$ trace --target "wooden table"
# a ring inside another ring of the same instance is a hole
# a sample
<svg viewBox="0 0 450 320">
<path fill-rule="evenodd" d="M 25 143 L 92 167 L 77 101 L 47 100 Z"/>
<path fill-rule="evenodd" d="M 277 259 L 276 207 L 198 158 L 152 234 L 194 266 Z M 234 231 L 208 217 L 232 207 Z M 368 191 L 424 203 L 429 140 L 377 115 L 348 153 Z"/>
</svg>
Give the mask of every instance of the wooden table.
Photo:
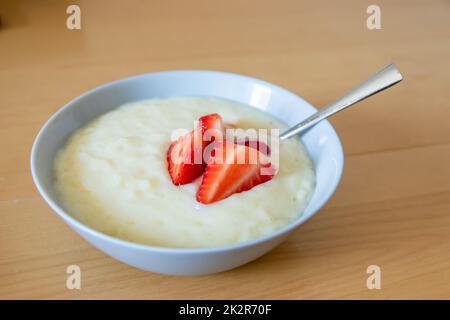
<svg viewBox="0 0 450 320">
<path fill-rule="evenodd" d="M 374 1 L 298 1 L 240 0 L 140 1 L 80 1 L 2 1 L 0 12 L 3 22 L 0 38 L 0 298 L 286 298 L 450 298 L 450 4 L 445 1 L 376 1 L 381 8 L 382 30 L 368 30 L 366 8 Z M 401 84 L 331 119 L 343 142 L 346 158 L 343 180 L 334 196 L 324 209 L 295 232 L 287 242 L 257 261 L 229 272 L 201 277 L 175 277 L 144 272 L 118 262 L 94 248 L 63 223 L 46 205 L 37 192 L 30 177 L 29 158 L 31 145 L 39 129 L 49 116 L 72 98 L 97 85 L 133 74 L 170 69 L 210 69 L 246 74 L 276 83 L 304 97 L 315 105 L 322 106 L 389 62 L 395 62 L 406 78 Z M 66 285 L 66 267 L 74 263 L 82 269 L 82 290 L 67 290 Z M 81 30 L 67 30 L 65 8 L 74 2 L 81 7 Z M 378 265 L 381 269 L 381 290 L 369 290 L 366 286 L 368 265 Z"/>
</svg>

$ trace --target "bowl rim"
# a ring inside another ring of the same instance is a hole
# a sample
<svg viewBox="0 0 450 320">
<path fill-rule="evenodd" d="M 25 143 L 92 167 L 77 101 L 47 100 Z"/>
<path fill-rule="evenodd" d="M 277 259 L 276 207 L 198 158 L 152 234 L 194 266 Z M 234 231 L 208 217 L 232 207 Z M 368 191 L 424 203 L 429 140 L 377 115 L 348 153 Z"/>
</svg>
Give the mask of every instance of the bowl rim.
<svg viewBox="0 0 450 320">
<path fill-rule="evenodd" d="M 193 248 L 154 246 L 130 241 L 118 238 L 99 231 L 85 224 L 73 217 L 62 208 L 46 191 L 42 185 L 37 175 L 36 160 L 36 151 L 42 142 L 44 134 L 48 126 L 60 115 L 79 101 L 98 91 L 105 89 L 113 85 L 146 77 L 151 75 L 154 76 L 172 73 L 193 73 L 198 75 L 207 74 L 211 75 L 233 77 L 267 86 L 273 88 L 286 94 L 292 95 L 296 98 L 304 102 L 307 107 L 315 112 L 317 109 L 305 99 L 290 91 L 272 83 L 249 76 L 228 72 L 208 70 L 199 70 L 183 69 L 181 70 L 166 70 L 139 74 L 126 77 L 111 81 L 88 90 L 69 101 L 50 116 L 40 129 L 33 142 L 30 157 L 30 166 L 32 179 L 40 195 L 51 209 L 70 226 L 74 226 L 77 233 L 81 230 L 106 242 L 111 242 L 115 245 L 126 247 L 130 247 L 134 249 L 169 254 L 197 254 L 225 252 L 237 250 L 255 245 L 261 243 L 267 242 L 278 237 L 291 232 L 316 214 L 328 201 L 335 191 L 342 177 L 344 164 L 344 155 L 342 145 L 339 136 L 331 124 L 326 120 L 322 121 L 336 137 L 336 147 L 338 151 L 336 155 L 339 159 L 337 167 L 337 176 L 334 180 L 329 193 L 322 198 L 318 206 L 307 215 L 302 214 L 297 218 L 288 224 L 272 233 L 253 239 L 235 243 L 211 247 L 205 247 Z"/>
</svg>

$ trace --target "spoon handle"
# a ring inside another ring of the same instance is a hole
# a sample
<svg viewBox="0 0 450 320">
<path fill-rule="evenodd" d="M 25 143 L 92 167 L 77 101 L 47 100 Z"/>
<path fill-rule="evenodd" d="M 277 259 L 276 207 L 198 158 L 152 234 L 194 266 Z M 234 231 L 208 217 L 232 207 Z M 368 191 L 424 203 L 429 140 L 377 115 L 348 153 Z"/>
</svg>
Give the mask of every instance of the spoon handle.
<svg viewBox="0 0 450 320">
<path fill-rule="evenodd" d="M 320 110 L 280 135 L 280 139 L 286 139 L 298 134 L 315 125 L 322 120 L 350 106 L 375 94 L 394 85 L 403 79 L 399 71 L 394 64 L 390 64 L 382 69 L 355 88 L 347 93 L 343 96 Z"/>
</svg>

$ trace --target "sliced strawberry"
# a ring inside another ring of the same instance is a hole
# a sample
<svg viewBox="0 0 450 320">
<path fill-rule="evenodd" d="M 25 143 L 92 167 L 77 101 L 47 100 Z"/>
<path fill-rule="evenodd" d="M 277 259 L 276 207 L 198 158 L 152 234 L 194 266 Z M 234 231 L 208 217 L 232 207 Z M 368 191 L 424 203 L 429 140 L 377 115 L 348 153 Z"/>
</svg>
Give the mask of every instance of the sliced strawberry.
<svg viewBox="0 0 450 320">
<path fill-rule="evenodd" d="M 201 131 L 203 140 L 202 149 L 202 153 L 204 156 L 205 163 L 207 162 L 210 156 L 211 151 L 213 147 L 213 142 L 222 141 L 225 139 L 225 127 L 222 119 L 220 115 L 216 113 L 200 117 L 198 121 L 198 127 Z"/>
<path fill-rule="evenodd" d="M 268 181 L 272 179 L 275 173 L 269 162 L 264 161 L 265 157 L 262 153 L 255 149 L 244 145 L 222 142 L 218 142 L 215 146 L 204 172 L 202 181 L 197 191 L 197 201 L 207 204 L 227 198 L 233 194 L 249 190 L 257 185 Z M 269 171 L 264 173 L 262 169 Z"/>
<path fill-rule="evenodd" d="M 198 125 L 201 130 L 203 136 L 204 146 L 205 146 L 212 142 L 216 141 L 220 141 L 224 139 L 225 133 L 225 129 L 222 118 L 219 114 L 215 113 L 200 117 L 198 121 Z"/>
<path fill-rule="evenodd" d="M 205 162 L 203 156 L 205 149 L 211 142 L 222 140 L 224 133 L 224 128 L 222 118 L 217 114 L 209 114 L 199 118 L 197 128 L 192 131 L 188 134 L 180 138 L 175 142 L 171 144 L 167 153 L 168 169 L 172 181 L 175 185 L 179 185 L 189 183 L 193 181 L 203 173 Z"/>
<path fill-rule="evenodd" d="M 186 135 L 181 137 L 176 141 L 171 144 L 167 152 L 168 171 L 173 183 L 176 185 L 190 183 L 202 174 L 204 167 L 202 159 L 201 135 L 200 131 L 196 129 Z"/>
</svg>

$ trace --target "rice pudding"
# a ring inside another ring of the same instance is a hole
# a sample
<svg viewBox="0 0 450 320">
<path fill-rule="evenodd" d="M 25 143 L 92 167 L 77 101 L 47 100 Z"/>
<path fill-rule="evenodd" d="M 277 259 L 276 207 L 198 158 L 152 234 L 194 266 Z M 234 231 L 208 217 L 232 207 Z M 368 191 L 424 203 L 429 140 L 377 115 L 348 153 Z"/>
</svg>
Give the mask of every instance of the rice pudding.
<svg viewBox="0 0 450 320">
<path fill-rule="evenodd" d="M 54 165 L 55 187 L 64 207 L 69 214 L 91 227 L 109 235 L 133 242 L 156 246 L 194 248 L 227 245 L 257 238 L 274 232 L 299 217 L 307 204 L 314 188 L 315 179 L 312 164 L 303 146 L 297 138 L 280 142 L 278 172 L 271 180 L 244 192 L 234 194 L 223 200 L 206 205 L 196 202 L 196 191 L 200 183 L 200 178 L 190 183 L 178 186 L 173 184 L 167 171 L 166 154 L 174 130 L 182 128 L 190 130 L 194 122 L 203 115 L 215 112 L 221 115 L 225 122 L 240 128 L 277 128 L 284 130 L 286 126 L 270 116 L 254 108 L 223 99 L 196 97 L 178 97 L 165 99 L 153 99 L 129 103 L 99 117 L 73 134 L 63 148 L 58 152 Z"/>
</svg>

